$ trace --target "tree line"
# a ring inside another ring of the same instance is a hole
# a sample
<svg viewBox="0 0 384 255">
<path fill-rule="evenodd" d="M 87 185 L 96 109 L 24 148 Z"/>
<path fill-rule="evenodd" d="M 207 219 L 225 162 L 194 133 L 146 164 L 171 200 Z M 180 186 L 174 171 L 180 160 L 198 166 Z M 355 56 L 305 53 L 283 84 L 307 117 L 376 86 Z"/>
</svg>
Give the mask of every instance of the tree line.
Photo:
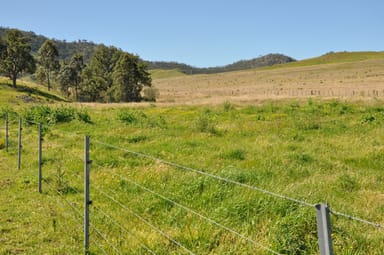
<svg viewBox="0 0 384 255">
<path fill-rule="evenodd" d="M 17 78 L 26 73 L 33 74 L 39 82 L 46 84 L 50 91 L 53 83 L 58 84 L 59 88 L 67 97 L 71 97 L 78 101 L 107 102 L 137 102 L 143 99 L 153 101 L 156 99 L 157 93 L 155 89 L 151 88 L 151 79 L 150 75 L 147 71 L 147 65 L 137 56 L 123 51 L 114 47 L 108 47 L 104 45 L 98 45 L 95 49 L 90 59 L 88 64 L 85 63 L 83 54 L 79 53 L 73 54 L 69 60 L 58 60 L 59 52 L 54 41 L 47 39 L 38 50 L 36 54 L 32 54 L 32 49 L 27 36 L 19 30 L 12 29 L 7 31 L 4 37 L 0 37 L 0 74 L 9 77 L 12 81 L 12 86 L 16 88 L 16 82 Z"/>
</svg>

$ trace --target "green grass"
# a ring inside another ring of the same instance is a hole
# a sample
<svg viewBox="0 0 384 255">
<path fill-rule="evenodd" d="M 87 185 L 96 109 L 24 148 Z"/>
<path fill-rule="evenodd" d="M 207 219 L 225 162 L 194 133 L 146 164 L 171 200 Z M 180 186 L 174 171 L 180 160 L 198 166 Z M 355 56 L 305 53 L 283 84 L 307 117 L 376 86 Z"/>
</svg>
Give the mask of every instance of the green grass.
<svg viewBox="0 0 384 255">
<path fill-rule="evenodd" d="M 8 78 L 0 77 L 0 100 L 2 104 L 11 105 L 24 105 L 25 103 L 32 104 L 39 104 L 59 102 L 66 102 L 69 101 L 52 91 L 48 92 L 46 88 L 42 86 L 37 84 L 18 80 L 16 90 L 12 87 L 11 82 Z"/>
<path fill-rule="evenodd" d="M 35 126 L 25 126 L 22 170 L 16 171 L 17 122 L 12 121 L 10 153 L 0 149 L 0 201 L 1 237 L 0 254 L 81 254 L 82 238 L 81 220 L 64 199 L 81 212 L 83 187 L 82 173 L 83 139 L 85 134 L 91 135 L 91 200 L 91 224 L 101 231 L 115 247 L 129 254 L 146 254 L 145 250 L 139 243 L 104 214 L 111 216 L 158 254 L 184 254 L 183 250 L 167 240 L 110 199 L 103 191 L 154 224 L 197 254 L 270 254 L 263 249 L 251 244 L 144 190 L 140 185 L 188 207 L 221 223 L 280 253 L 289 254 L 318 254 L 315 209 L 304 207 L 294 203 L 183 170 L 98 143 L 100 141 L 200 170 L 312 203 L 327 202 L 334 210 L 354 215 L 371 221 L 383 223 L 384 163 L 384 109 L 381 103 L 350 103 L 337 100 L 323 101 L 310 100 L 306 101 L 270 101 L 258 106 L 237 106 L 228 102 L 220 106 L 204 108 L 197 106 L 130 108 L 86 108 L 92 122 L 87 123 L 77 119 L 49 126 L 44 138 L 44 177 L 43 194 L 37 194 L 36 174 L 37 164 L 37 134 Z M 331 215 L 335 254 L 380 254 L 384 248 L 383 231 L 361 223 Z M 93 254 L 103 254 L 98 245 L 111 254 L 116 252 L 92 229 L 91 234 L 91 250 Z M 27 107 L 16 111 L 27 111 Z"/>
</svg>

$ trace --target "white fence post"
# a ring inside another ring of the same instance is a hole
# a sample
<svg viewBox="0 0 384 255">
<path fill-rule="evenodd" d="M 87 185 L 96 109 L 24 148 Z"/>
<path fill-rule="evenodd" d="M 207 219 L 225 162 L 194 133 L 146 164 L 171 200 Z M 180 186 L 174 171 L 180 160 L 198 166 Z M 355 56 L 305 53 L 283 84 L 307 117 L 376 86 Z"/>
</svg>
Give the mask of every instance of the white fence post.
<svg viewBox="0 0 384 255">
<path fill-rule="evenodd" d="M 320 251 L 320 255 L 333 255 L 333 249 L 331 235 L 331 228 L 330 215 L 329 217 L 330 211 L 326 204 L 318 204 L 315 206 L 317 213 L 317 220 L 318 238 L 318 242 Z"/>
</svg>

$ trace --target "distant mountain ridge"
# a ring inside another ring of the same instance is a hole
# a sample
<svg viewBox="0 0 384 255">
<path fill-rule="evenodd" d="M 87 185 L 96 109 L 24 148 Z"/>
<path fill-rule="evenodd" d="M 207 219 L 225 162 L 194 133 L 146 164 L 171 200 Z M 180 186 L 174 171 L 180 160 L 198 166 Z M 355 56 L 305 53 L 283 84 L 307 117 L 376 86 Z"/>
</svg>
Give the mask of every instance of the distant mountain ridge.
<svg viewBox="0 0 384 255">
<path fill-rule="evenodd" d="M 185 64 L 174 62 L 161 62 L 147 61 L 149 69 L 163 69 L 167 70 L 172 69 L 176 69 L 186 74 L 207 74 L 241 70 L 269 66 L 280 64 L 283 64 L 296 61 L 296 60 L 288 56 L 281 54 L 269 54 L 264 56 L 263 56 L 249 60 L 244 60 L 238 61 L 232 64 L 227 65 L 218 67 L 200 68 L 195 67 Z"/>
<path fill-rule="evenodd" d="M 281 54 L 270 54 L 249 60 L 241 60 L 228 65 L 218 67 L 200 68 L 181 63 L 173 62 L 142 60 L 148 65 L 148 69 L 162 69 L 167 70 L 176 69 L 186 74 L 207 74 L 241 70 L 287 63 L 296 61 L 296 60 L 288 56 Z M 70 58 L 74 54 L 79 52 L 83 54 L 85 63 L 88 63 L 95 49 L 99 44 L 85 40 L 81 40 L 70 42 L 63 40 L 51 39 L 56 43 L 59 53 L 59 60 L 65 60 Z M 50 39 L 42 35 L 38 35 L 31 31 L 27 32 L 21 30 L 25 35 L 29 37 L 33 54 L 37 54 L 37 52 L 46 39 Z M 9 28 L 0 27 L 0 37 L 5 36 L 6 32 Z"/>
</svg>

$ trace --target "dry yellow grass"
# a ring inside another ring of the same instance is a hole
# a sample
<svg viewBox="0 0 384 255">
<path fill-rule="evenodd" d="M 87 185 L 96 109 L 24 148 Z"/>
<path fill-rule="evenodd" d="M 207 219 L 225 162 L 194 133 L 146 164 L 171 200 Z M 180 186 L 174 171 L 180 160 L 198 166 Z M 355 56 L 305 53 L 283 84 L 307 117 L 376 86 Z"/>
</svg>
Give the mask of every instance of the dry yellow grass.
<svg viewBox="0 0 384 255">
<path fill-rule="evenodd" d="M 272 69 L 256 69 L 244 71 L 205 75 L 198 75 L 177 77 L 162 79 L 155 79 L 152 84 L 161 91 L 157 103 L 169 105 L 176 104 L 218 104 L 228 101 L 240 104 L 253 103 L 271 99 L 307 98 L 311 97 L 324 98 L 342 98 L 354 100 L 368 100 L 374 98 L 384 98 L 384 59 L 372 59 L 363 61 L 317 65 L 300 67 L 283 67 Z"/>
</svg>

